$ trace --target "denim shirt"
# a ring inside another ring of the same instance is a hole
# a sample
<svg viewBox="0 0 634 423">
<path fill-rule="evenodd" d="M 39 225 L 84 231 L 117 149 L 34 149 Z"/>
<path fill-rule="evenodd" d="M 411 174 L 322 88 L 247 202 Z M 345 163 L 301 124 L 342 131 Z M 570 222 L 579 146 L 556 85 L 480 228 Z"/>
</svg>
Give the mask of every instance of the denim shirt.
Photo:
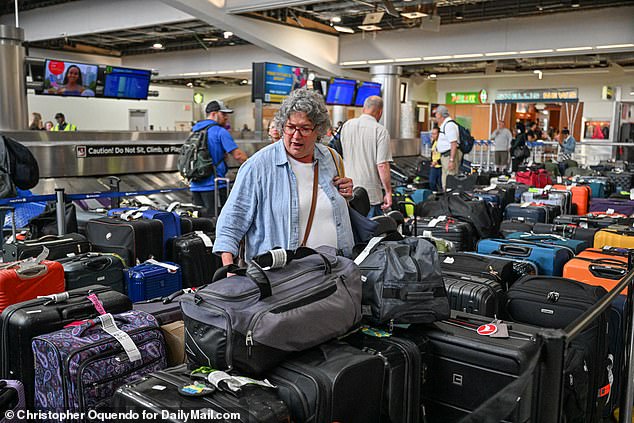
<svg viewBox="0 0 634 423">
<path fill-rule="evenodd" d="M 574 153 L 576 145 L 576 141 L 574 137 L 570 135 L 569 137 L 564 140 L 563 145 L 563 152 L 569 154 Z"/>
<path fill-rule="evenodd" d="M 238 252 L 239 242 L 246 234 L 245 257 L 248 261 L 253 257 L 276 247 L 295 249 L 299 247 L 299 202 L 297 180 L 291 168 L 283 141 L 270 145 L 259 151 L 245 162 L 240 169 L 226 204 L 222 209 L 216 228 L 216 238 L 213 249 L 214 253 L 229 252 L 236 256 Z M 330 200 L 332 204 L 337 233 L 337 246 L 333 246 L 343 251 L 344 256 L 352 255 L 353 235 L 346 200 L 339 193 L 332 181 L 337 172 L 332 156 L 327 147 L 317 143 L 315 147 L 314 158 L 319 169 L 319 185 Z M 313 226 L 311 230 L 316 231 L 324 229 Z"/>
</svg>

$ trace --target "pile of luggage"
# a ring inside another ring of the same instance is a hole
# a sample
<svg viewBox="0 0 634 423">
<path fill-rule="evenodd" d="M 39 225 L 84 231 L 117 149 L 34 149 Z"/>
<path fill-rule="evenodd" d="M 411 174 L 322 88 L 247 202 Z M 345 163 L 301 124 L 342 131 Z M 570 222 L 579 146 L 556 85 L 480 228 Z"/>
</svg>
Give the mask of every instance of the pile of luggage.
<svg viewBox="0 0 634 423">
<path fill-rule="evenodd" d="M 224 266 L 212 252 L 216 219 L 197 217 L 185 208 L 165 210 L 131 207 L 82 213 L 76 233 L 21 241 L 19 232 L 3 247 L 0 283 L 0 413 L 14 408 L 40 411 L 42 421 L 60 421 L 60 413 L 76 413 L 76 421 L 129 421 L 128 411 L 169 421 L 185 421 L 194 411 L 215 410 L 222 421 L 293 422 L 454 422 L 468 415 L 515 422 L 541 421 L 555 411 L 545 405 L 544 393 L 557 375 L 543 374 L 543 330 L 565 328 L 592 307 L 630 271 L 634 249 L 634 200 L 608 197 L 612 183 L 597 176 L 554 181 L 549 173 L 530 169 L 517 177 L 475 177 L 448 193 L 419 192 L 408 206 L 410 217 L 397 212 L 375 218 L 375 237 L 355 248 L 354 258 L 340 257 L 334 248 L 275 249 L 254 258 L 246 267 Z M 563 415 L 566 421 L 598 422 L 617 408 L 624 355 L 625 295 L 621 296 L 566 348 L 563 369 Z"/>
</svg>

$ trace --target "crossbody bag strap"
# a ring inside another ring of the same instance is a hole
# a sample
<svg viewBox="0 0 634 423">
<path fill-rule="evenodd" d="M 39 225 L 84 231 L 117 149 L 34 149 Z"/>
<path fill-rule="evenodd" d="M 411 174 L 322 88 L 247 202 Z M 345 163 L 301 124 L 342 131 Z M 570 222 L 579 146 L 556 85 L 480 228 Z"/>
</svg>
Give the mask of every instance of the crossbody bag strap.
<svg viewBox="0 0 634 423">
<path fill-rule="evenodd" d="M 331 155 L 337 171 L 339 177 L 345 177 L 345 169 L 343 164 L 335 150 L 329 147 L 327 147 Z"/>
<path fill-rule="evenodd" d="M 310 234 L 311 229 L 314 217 L 316 207 L 318 188 L 318 182 L 319 166 L 317 162 L 314 166 L 314 171 L 313 186 L 311 204 L 310 210 L 305 232 L 304 237 L 300 246 L 305 246 L 307 241 Z"/>
</svg>

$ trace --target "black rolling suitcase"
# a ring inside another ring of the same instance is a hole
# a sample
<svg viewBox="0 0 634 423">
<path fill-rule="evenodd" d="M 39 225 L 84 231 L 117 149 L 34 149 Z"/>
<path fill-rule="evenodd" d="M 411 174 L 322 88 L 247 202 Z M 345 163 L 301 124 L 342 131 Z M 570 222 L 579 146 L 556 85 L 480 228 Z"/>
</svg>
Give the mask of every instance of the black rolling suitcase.
<svg viewBox="0 0 634 423">
<path fill-rule="evenodd" d="M 477 236 L 472 223 L 461 221 L 451 217 L 440 218 L 426 217 L 416 217 L 409 220 L 406 224 L 405 232 L 414 236 L 422 236 L 427 237 L 431 236 L 444 239 L 452 242 L 457 250 L 462 251 L 471 251 L 474 249 Z"/>
<path fill-rule="evenodd" d="M 502 317 L 505 300 L 504 290 L 498 276 L 491 274 L 486 274 L 479 275 L 456 272 L 449 272 L 443 271 L 443 279 L 447 293 L 451 309 L 484 316 L 493 317 Z"/>
<path fill-rule="evenodd" d="M 71 233 L 60 236 L 56 235 L 48 235 L 38 239 L 14 242 L 10 243 L 5 243 L 2 248 L 4 263 L 8 262 L 20 260 L 31 257 L 37 257 L 42 251 L 45 246 L 49 251 L 47 259 L 54 260 L 75 254 L 79 254 L 91 251 L 91 246 L 86 237 L 75 233 Z"/>
<path fill-rule="evenodd" d="M 186 234 L 191 232 L 200 231 L 208 233 L 215 233 L 216 218 L 198 217 L 193 217 L 185 215 L 180 215 L 181 229 L 181 234 Z"/>
<path fill-rule="evenodd" d="M 216 270 L 223 266 L 221 258 L 212 252 L 214 236 L 214 234 L 209 232 L 191 232 L 169 240 L 167 244 L 167 260 L 180 265 L 182 271 L 183 287 L 195 287 L 212 282 L 213 276 Z"/>
<path fill-rule="evenodd" d="M 125 264 L 122 258 L 113 254 L 92 252 L 56 260 L 63 264 L 64 270 L 65 286 L 66 290 L 72 290 L 86 287 L 92 285 L 98 284 L 111 287 L 114 290 L 126 294 L 126 285 L 124 281 L 124 272 Z"/>
<path fill-rule="evenodd" d="M 334 341 L 300 353 L 293 358 L 284 362 L 264 376 L 278 387 L 278 393 L 291 410 L 291 421 L 300 422 L 323 423 L 339 422 L 352 423 L 380 423 L 381 403 L 384 378 L 384 362 L 382 358 L 359 350 L 342 342 Z"/>
<path fill-rule="evenodd" d="M 513 262 L 506 259 L 488 256 L 490 257 L 478 255 L 471 253 L 463 253 L 458 252 L 454 253 L 442 253 L 438 255 L 443 273 L 445 272 L 454 273 L 459 272 L 490 277 L 500 282 L 505 291 L 516 279 L 515 273 L 513 269 Z"/>
<path fill-rule="evenodd" d="M 559 206 L 539 204 L 541 205 L 525 204 L 517 204 L 509 204 L 505 209 L 504 214 L 504 218 L 508 220 L 522 218 L 526 221 L 530 221 L 536 223 L 553 223 L 553 219 L 561 214 L 561 210 Z"/>
<path fill-rule="evenodd" d="M 157 320 L 161 326 L 178 321 L 183 319 L 182 313 L 178 297 L 187 291 L 188 292 L 191 290 L 181 290 L 162 298 L 158 298 L 137 302 L 133 304 L 133 309 L 143 311 L 153 315 Z"/>
<path fill-rule="evenodd" d="M 508 323 L 509 338 L 500 338 L 478 335 L 475 330 L 482 325 L 490 323 L 492 319 L 460 312 L 452 311 L 452 317 L 445 321 L 440 321 L 428 326 L 416 325 L 404 330 L 398 329 L 394 332 L 399 336 L 415 340 L 429 338 L 429 351 L 423 358 L 421 399 L 427 423 L 450 423 L 457 422 L 516 379 L 525 370 L 530 368 L 531 360 L 537 352 L 539 347 L 535 341 L 536 328 L 514 323 Z M 503 421 L 508 422 L 539 422 L 535 398 L 538 381 L 537 372 L 533 372 L 514 410 Z"/>
<path fill-rule="evenodd" d="M 632 224 L 632 219 L 628 218 L 618 217 L 606 215 L 591 216 L 587 215 L 586 216 L 570 215 L 562 215 L 556 217 L 554 220 L 554 224 L 561 225 L 577 225 L 582 228 L 586 228 L 590 229 L 595 228 L 605 228 L 612 225 L 617 225 L 621 224 L 628 225 Z"/>
<path fill-rule="evenodd" d="M 96 285 L 66 292 L 69 298 L 65 299 L 65 293 L 57 294 L 57 300 L 50 298 L 40 298 L 12 305 L 6 308 L 0 316 L 0 352 L 1 378 L 23 380 L 27 401 L 27 406 L 32 409 L 34 401 L 34 358 L 31 346 L 31 341 L 33 337 L 45 334 L 62 329 L 66 325 L 76 321 L 95 317 L 99 314 L 95 306 L 87 297 L 90 293 L 94 293 L 102 304 L 105 311 L 114 314 L 125 312 L 131 309 L 132 305 L 128 297 L 105 286 Z"/>
<path fill-rule="evenodd" d="M 161 261 L 163 257 L 163 223 L 156 219 L 140 219 L 128 221 L 113 217 L 104 217 L 97 219 L 91 220 L 86 223 L 86 232 L 88 240 L 92 243 L 94 251 L 116 253 L 124 259 L 128 268 L 152 258 Z"/>
<path fill-rule="evenodd" d="M 186 365 L 181 365 L 176 367 L 156 372 L 119 388 L 112 399 L 112 410 L 122 417 L 116 422 L 130 423 L 124 416 L 126 412 L 133 411 L 139 415 L 156 416 L 152 418 L 147 417 L 143 420 L 165 422 L 186 423 L 196 410 L 207 415 L 206 420 L 196 419 L 192 421 L 219 421 L 237 423 L 290 423 L 289 409 L 279 397 L 274 389 L 254 385 L 243 387 L 239 393 L 229 393 L 224 390 L 216 390 L 213 394 L 202 396 L 186 396 L 179 393 L 179 389 L 193 383 Z M 216 413 L 236 413 L 239 417 L 223 419 L 210 417 L 211 409 Z"/>
<path fill-rule="evenodd" d="M 509 220 L 505 220 L 501 222 L 500 229 L 502 236 L 506 237 L 507 234 L 518 232 L 531 232 L 536 222 L 524 220 L 523 218 L 516 218 Z"/>
<path fill-rule="evenodd" d="M 594 242 L 594 237 L 598 229 L 596 228 L 586 228 L 571 224 L 550 224 L 536 223 L 532 230 L 534 233 L 541 234 L 552 234 L 559 235 L 563 237 L 587 242 L 592 246 Z"/>
<path fill-rule="evenodd" d="M 368 353 L 377 355 L 385 361 L 385 376 L 383 388 L 383 401 L 381 415 L 381 422 L 400 423 L 415 423 L 420 421 L 420 390 L 421 358 L 427 353 L 428 343 L 425 339 L 418 343 L 411 340 L 395 336 L 379 337 L 367 334 L 362 331 L 358 331 L 342 339 L 347 343 Z"/>
<path fill-rule="evenodd" d="M 608 325 L 608 311 L 605 311 L 583 332 L 572 340 L 567 350 L 564 367 L 565 379 L 571 382 L 564 384 L 564 415 L 568 421 L 591 422 L 599 422 L 604 411 L 610 390 L 609 380 L 608 335 L 611 331 Z M 564 278 L 549 276 L 528 276 L 516 282 L 507 293 L 507 311 L 509 318 L 514 321 L 546 328 L 560 329 L 567 326 L 593 306 L 607 293 L 603 287 L 590 285 Z"/>
</svg>

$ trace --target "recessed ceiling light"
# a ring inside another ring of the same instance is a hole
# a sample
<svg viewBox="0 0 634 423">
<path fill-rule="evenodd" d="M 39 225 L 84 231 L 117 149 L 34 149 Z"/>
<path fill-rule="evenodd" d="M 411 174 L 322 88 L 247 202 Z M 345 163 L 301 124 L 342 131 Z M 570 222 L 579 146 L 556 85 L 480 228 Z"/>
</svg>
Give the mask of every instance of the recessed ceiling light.
<svg viewBox="0 0 634 423">
<path fill-rule="evenodd" d="M 366 14 L 362 23 L 364 25 L 369 25 L 376 24 L 380 23 L 385 13 L 385 12 L 380 11 L 382 12 L 374 12 L 368 13 Z"/>
<path fill-rule="evenodd" d="M 158 42 L 157 42 L 152 45 L 153 50 L 154 49 L 163 49 L 163 47 L 164 47 L 162 43 Z"/>
<path fill-rule="evenodd" d="M 336 31 L 344 33 L 352 33 L 356 32 L 352 28 L 343 26 L 334 25 L 333 27 Z"/>
<path fill-rule="evenodd" d="M 556 51 L 559 52 L 575 51 L 592 50 L 592 47 L 588 46 L 583 46 L 585 47 L 575 47 L 561 48 L 557 48 Z"/>
<path fill-rule="evenodd" d="M 421 12 L 415 11 L 417 12 L 402 12 L 401 15 L 402 16 L 409 19 L 415 19 L 424 17 L 428 16 L 428 14 Z"/>
<path fill-rule="evenodd" d="M 376 25 L 359 25 L 358 28 L 364 31 L 377 31 L 382 29 L 382 28 Z"/>
<path fill-rule="evenodd" d="M 223 31 L 223 36 L 226 40 L 227 39 L 234 35 L 233 32 L 229 31 L 225 31 L 224 33 Z"/>
<path fill-rule="evenodd" d="M 335 23 L 340 23 L 342 21 L 341 17 L 337 16 L 334 16 L 330 18 L 330 22 Z"/>
</svg>

